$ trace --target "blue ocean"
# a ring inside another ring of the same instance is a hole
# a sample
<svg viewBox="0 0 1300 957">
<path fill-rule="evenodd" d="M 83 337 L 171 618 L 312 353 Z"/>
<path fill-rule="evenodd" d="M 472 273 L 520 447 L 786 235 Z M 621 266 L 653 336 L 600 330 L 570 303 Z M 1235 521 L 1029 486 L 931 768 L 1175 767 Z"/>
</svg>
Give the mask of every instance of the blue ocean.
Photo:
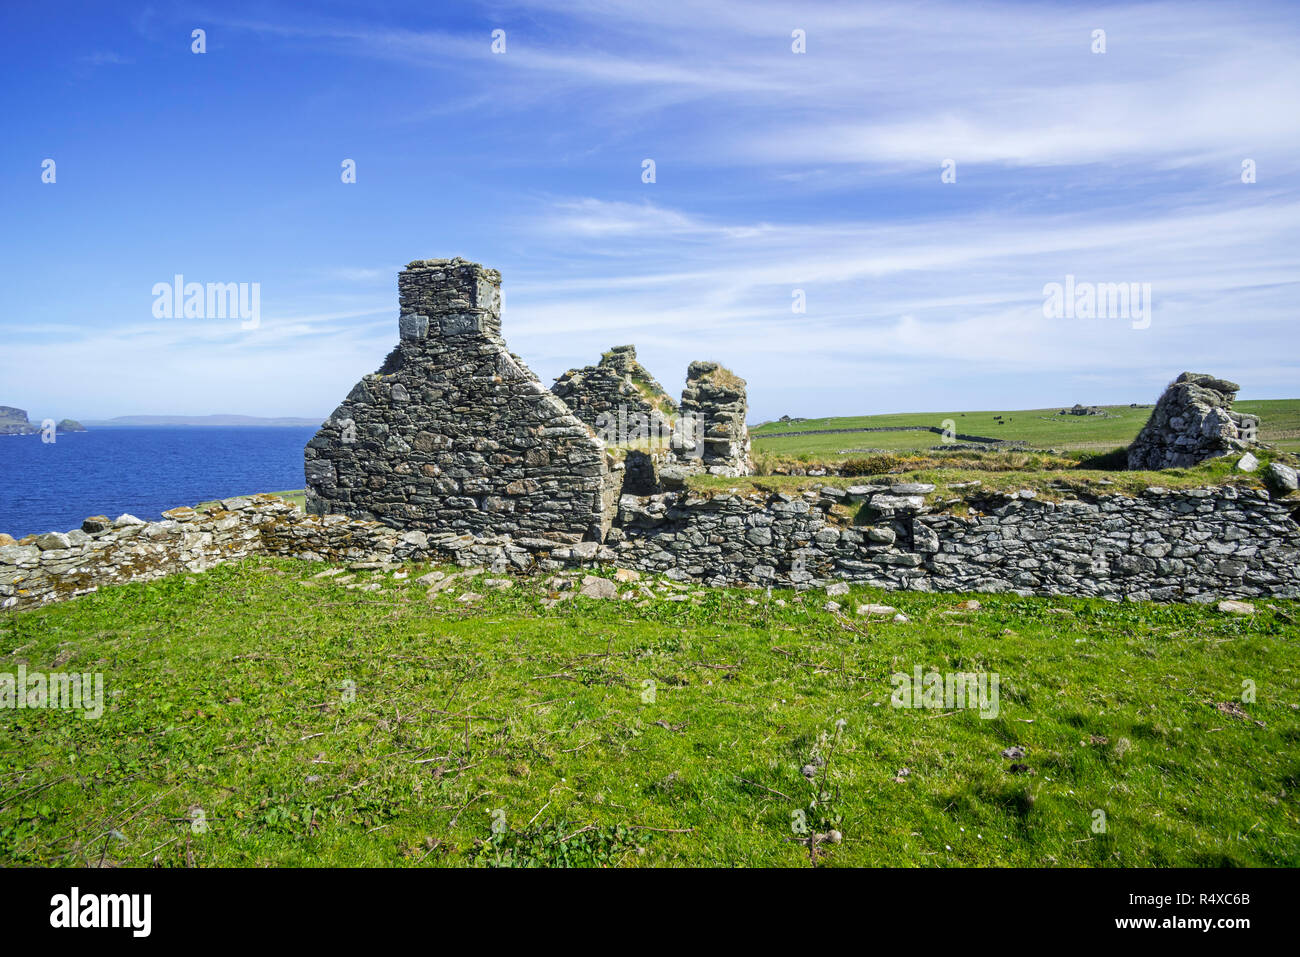
<svg viewBox="0 0 1300 957">
<path fill-rule="evenodd" d="M 20 539 L 27 534 L 77 529 L 86 516 L 132 514 L 144 520 L 157 520 L 163 510 L 236 495 L 304 488 L 303 448 L 316 429 L 304 427 L 159 427 L 94 428 L 86 433 L 59 433 L 53 443 L 43 443 L 39 435 L 0 436 L 0 530 Z"/>
</svg>

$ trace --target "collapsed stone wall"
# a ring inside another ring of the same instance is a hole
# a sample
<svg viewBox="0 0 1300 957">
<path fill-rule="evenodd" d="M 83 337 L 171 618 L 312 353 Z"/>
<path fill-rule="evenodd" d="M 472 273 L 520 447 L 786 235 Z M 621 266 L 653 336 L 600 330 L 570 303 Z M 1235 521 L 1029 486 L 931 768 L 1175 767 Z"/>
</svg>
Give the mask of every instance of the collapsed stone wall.
<svg viewBox="0 0 1300 957">
<path fill-rule="evenodd" d="M 731 477 L 738 477 L 753 474 L 754 468 L 750 453 L 751 443 L 746 423 L 747 413 L 746 382 L 717 363 L 696 361 L 690 365 L 677 422 L 666 442 L 653 443 L 649 448 L 632 448 L 625 453 L 623 493 L 646 495 L 685 489 L 689 476 L 702 473 Z"/>
<path fill-rule="evenodd" d="M 105 516 L 90 517 L 77 530 L 28 536 L 16 543 L 6 535 L 0 541 L 0 609 L 26 608 L 87 594 L 106 586 L 155 580 L 173 574 L 201 572 L 224 563 L 258 555 L 330 562 L 395 563 L 410 561 L 455 562 L 468 544 L 482 540 L 474 536 L 395 529 L 380 522 L 337 515 L 306 514 L 284 499 L 265 494 L 224 499 L 201 510 L 184 506 L 164 512 L 162 521 L 148 523 L 128 514 L 111 520 Z M 529 555 L 528 550 L 506 538 L 497 553 Z M 521 539 L 535 550 L 557 548 L 555 540 Z"/>
<path fill-rule="evenodd" d="M 1148 421 L 1129 448 L 1127 456 L 1127 468 L 1155 470 L 1192 466 L 1206 459 L 1245 450 L 1256 442 L 1259 419 L 1253 415 L 1231 412 L 1231 406 L 1241 386 L 1207 374 L 1184 372 L 1169 385 L 1158 401 Z"/>
<path fill-rule="evenodd" d="M 574 415 L 598 433 L 608 428 L 611 418 L 617 427 L 635 415 L 645 416 L 645 429 L 654 437 L 671 435 L 671 420 L 677 410 L 677 404 L 637 359 L 634 345 L 613 346 L 603 355 L 598 365 L 568 370 L 552 385 L 552 392 L 564 401 Z M 618 434 L 626 435 L 629 430 L 624 424 Z"/>
<path fill-rule="evenodd" d="M 399 275 L 400 341 L 377 373 L 363 377 L 308 444 L 305 454 L 308 511 L 377 520 L 394 528 L 546 537 L 571 542 L 604 536 L 622 480 L 603 445 L 557 396 L 546 389 L 522 360 L 510 352 L 500 334 L 500 273 L 473 263 L 454 259 L 414 261 Z"/>
<path fill-rule="evenodd" d="M 86 519 L 80 529 L 29 536 L 18 542 L 0 545 L 0 608 L 27 607 L 92 592 L 105 585 L 151 580 L 183 572 L 200 572 L 226 561 L 237 560 L 262 551 L 262 542 L 250 499 L 230 499 L 210 511 L 200 512 L 186 506 L 164 513 L 164 522 L 149 523 L 126 514 L 113 521 L 102 515 Z M 272 501 L 292 512 L 292 506 L 282 500 Z"/>
<path fill-rule="evenodd" d="M 697 361 L 690 364 L 679 408 L 637 360 L 633 346 L 618 346 L 603 355 L 599 366 L 570 370 L 560 377 L 552 388 L 596 433 L 610 443 L 640 447 L 628 453 L 628 469 L 623 490 L 640 494 L 659 490 L 659 468 L 668 468 L 669 488 L 673 478 L 701 472 L 734 477 L 752 474 L 751 444 L 746 422 L 748 412 L 745 381 L 716 362 Z"/>
</svg>

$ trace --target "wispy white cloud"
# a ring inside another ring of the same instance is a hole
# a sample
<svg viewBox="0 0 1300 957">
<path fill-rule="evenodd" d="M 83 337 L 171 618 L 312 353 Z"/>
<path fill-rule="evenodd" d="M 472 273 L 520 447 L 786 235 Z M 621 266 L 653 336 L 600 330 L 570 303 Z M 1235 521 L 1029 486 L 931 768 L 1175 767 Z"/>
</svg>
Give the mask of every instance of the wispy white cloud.
<svg viewBox="0 0 1300 957">
<path fill-rule="evenodd" d="M 1229 370 L 1265 389 L 1257 368 L 1261 343 L 1290 341 L 1300 280 L 1300 199 L 1270 202 L 1232 200 L 1134 215 L 1121 206 L 1087 213 L 972 215 L 896 222 L 725 224 L 654 205 L 634 207 L 588 200 L 557 202 L 533 224 L 556 251 L 570 251 L 582 263 L 586 244 L 601 245 L 600 265 L 556 283 L 539 274 L 511 283 L 506 329 L 517 348 L 543 357 L 534 367 L 557 375 L 568 355 L 553 355 L 556 336 L 592 357 L 616 340 L 648 343 L 673 369 L 705 354 L 725 361 L 755 382 L 755 411 L 776 415 L 775 396 L 797 394 L 802 382 L 841 383 L 838 411 L 878 407 L 884 394 L 853 385 L 865 378 L 874 383 L 930 371 L 977 394 L 986 377 L 1046 373 L 1068 377 L 1083 369 L 1105 373 L 1108 400 L 1141 398 L 1133 379 L 1160 379 L 1191 365 Z M 1154 318 L 1148 330 L 1121 319 L 1049 320 L 1042 317 L 1043 286 L 1069 275 L 1091 282 L 1147 282 L 1153 286 Z M 795 288 L 807 297 L 807 312 L 791 311 Z M 683 238 L 708 237 L 702 245 Z"/>
<path fill-rule="evenodd" d="M 1204 367 L 1266 394 L 1294 393 L 1294 303 L 1300 263 L 1300 26 L 1287 4 L 1123 3 L 1104 5 L 939 2 L 790 4 L 753 0 L 639 4 L 576 0 L 505 0 L 451 19 L 428 12 L 334 8 L 328 17 L 273 3 L 205 14 L 215 49 L 257 48 L 321 69 L 322 104 L 358 95 L 353 88 L 381 73 L 401 89 L 332 135 L 369 160 L 350 215 L 393 223 L 390 245 L 322 256 L 278 249 L 258 266 L 280 305 L 251 336 L 234 328 L 148 325 L 132 311 L 59 332 L 47 289 L 34 292 L 42 320 L 11 310 L 0 375 L 39 398 L 57 387 L 109 414 L 90 369 L 131 370 L 113 381 L 125 412 L 158 393 L 196 397 L 165 411 L 323 412 L 394 343 L 398 255 L 456 255 L 469 242 L 505 274 L 507 337 L 544 378 L 592 360 L 613 342 L 633 341 L 664 383 L 674 383 L 691 358 L 718 357 L 749 379 L 755 415 L 906 409 L 919 393 L 948 408 L 1011 405 L 1078 384 L 1078 401 L 1140 400 L 1182 368 Z M 1152 283 L 1156 315 L 1146 331 L 1113 320 L 1053 321 L 1041 317 L 1042 287 L 1071 273 L 1083 281 Z M 294 215 L 336 216 L 336 201 L 286 185 L 275 200 Z M 136 29 L 153 43 L 173 43 L 166 13 L 142 15 Z M 366 80 L 336 79 L 340 57 L 367 61 Z M 305 185 L 337 167 L 334 155 L 306 163 Z M 659 183 L 641 184 L 639 165 L 647 155 L 658 161 Z M 490 53 L 490 30 L 507 30 L 508 53 Z M 957 184 L 939 183 L 941 160 L 957 161 Z M 1242 160 L 1258 162 L 1258 183 L 1240 182 Z M 1089 51 L 1095 28 L 1107 30 L 1107 53 Z M 807 54 L 790 50 L 793 29 L 807 31 Z M 792 290 L 804 290 L 808 312 L 791 312 Z M 44 369 L 77 370 L 51 385 Z"/>
<path fill-rule="evenodd" d="M 200 414 L 216 411 L 263 416 L 328 412 L 341 396 L 337 383 L 353 381 L 379 364 L 395 338 L 394 310 L 384 309 L 382 315 L 372 311 L 283 316 L 265 312 L 257 329 L 243 330 L 238 320 L 161 320 L 111 327 L 39 323 L 39 336 L 14 340 L 6 344 L 5 364 L 40 373 L 50 384 L 43 390 L 25 390 L 25 401 L 36 407 L 67 410 L 62 414 L 90 417 L 141 412 Z M 104 374 L 67 377 L 51 370 L 116 370 L 111 406 L 106 408 Z"/>
<path fill-rule="evenodd" d="M 1300 112 L 1278 107 L 1300 101 L 1300 26 L 1270 8 L 1235 8 L 1218 4 L 1135 4 L 1092 8 L 958 3 L 787 6 L 767 3 L 641 4 L 545 2 L 502 3 L 489 24 L 508 29 L 508 53 L 491 55 L 487 25 L 479 37 L 428 30 L 388 28 L 295 16 L 291 23 L 230 19 L 225 25 L 432 70 L 478 62 L 492 68 L 484 77 L 501 101 L 535 100 L 559 88 L 584 90 L 584 109 L 600 114 L 656 113 L 671 103 L 692 102 L 699 116 L 726 119 L 692 125 L 687 157 L 759 164 L 853 164 L 891 175 L 899 164 L 935 166 L 946 157 L 961 163 L 1048 166 L 1117 162 L 1210 163 L 1251 151 L 1278 151 L 1289 169 L 1300 151 Z M 807 53 L 792 54 L 790 34 L 795 27 L 807 33 Z M 1107 53 L 1092 53 L 1092 30 L 1107 29 Z"/>
</svg>

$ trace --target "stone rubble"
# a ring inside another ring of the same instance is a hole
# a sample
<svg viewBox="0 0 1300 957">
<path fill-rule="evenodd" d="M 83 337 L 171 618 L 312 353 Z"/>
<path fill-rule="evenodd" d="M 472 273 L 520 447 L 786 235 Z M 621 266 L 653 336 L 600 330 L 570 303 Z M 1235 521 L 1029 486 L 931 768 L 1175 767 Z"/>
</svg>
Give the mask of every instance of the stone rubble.
<svg viewBox="0 0 1300 957">
<path fill-rule="evenodd" d="M 1299 476 L 1296 469 L 1279 462 L 1272 462 L 1269 466 L 1267 477 L 1271 485 L 1283 493 L 1297 490 L 1300 486 Z"/>
</svg>

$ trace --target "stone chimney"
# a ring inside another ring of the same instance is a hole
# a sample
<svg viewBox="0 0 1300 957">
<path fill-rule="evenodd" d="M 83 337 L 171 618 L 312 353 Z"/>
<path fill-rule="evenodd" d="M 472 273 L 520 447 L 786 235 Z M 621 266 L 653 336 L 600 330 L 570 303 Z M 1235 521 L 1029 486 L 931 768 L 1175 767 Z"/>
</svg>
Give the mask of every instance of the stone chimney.
<svg viewBox="0 0 1300 957">
<path fill-rule="evenodd" d="M 424 339 L 430 335 L 447 337 L 468 334 L 484 334 L 500 336 L 500 272 L 459 258 L 412 261 L 398 277 L 400 317 L 399 333 L 402 340 Z"/>
</svg>

